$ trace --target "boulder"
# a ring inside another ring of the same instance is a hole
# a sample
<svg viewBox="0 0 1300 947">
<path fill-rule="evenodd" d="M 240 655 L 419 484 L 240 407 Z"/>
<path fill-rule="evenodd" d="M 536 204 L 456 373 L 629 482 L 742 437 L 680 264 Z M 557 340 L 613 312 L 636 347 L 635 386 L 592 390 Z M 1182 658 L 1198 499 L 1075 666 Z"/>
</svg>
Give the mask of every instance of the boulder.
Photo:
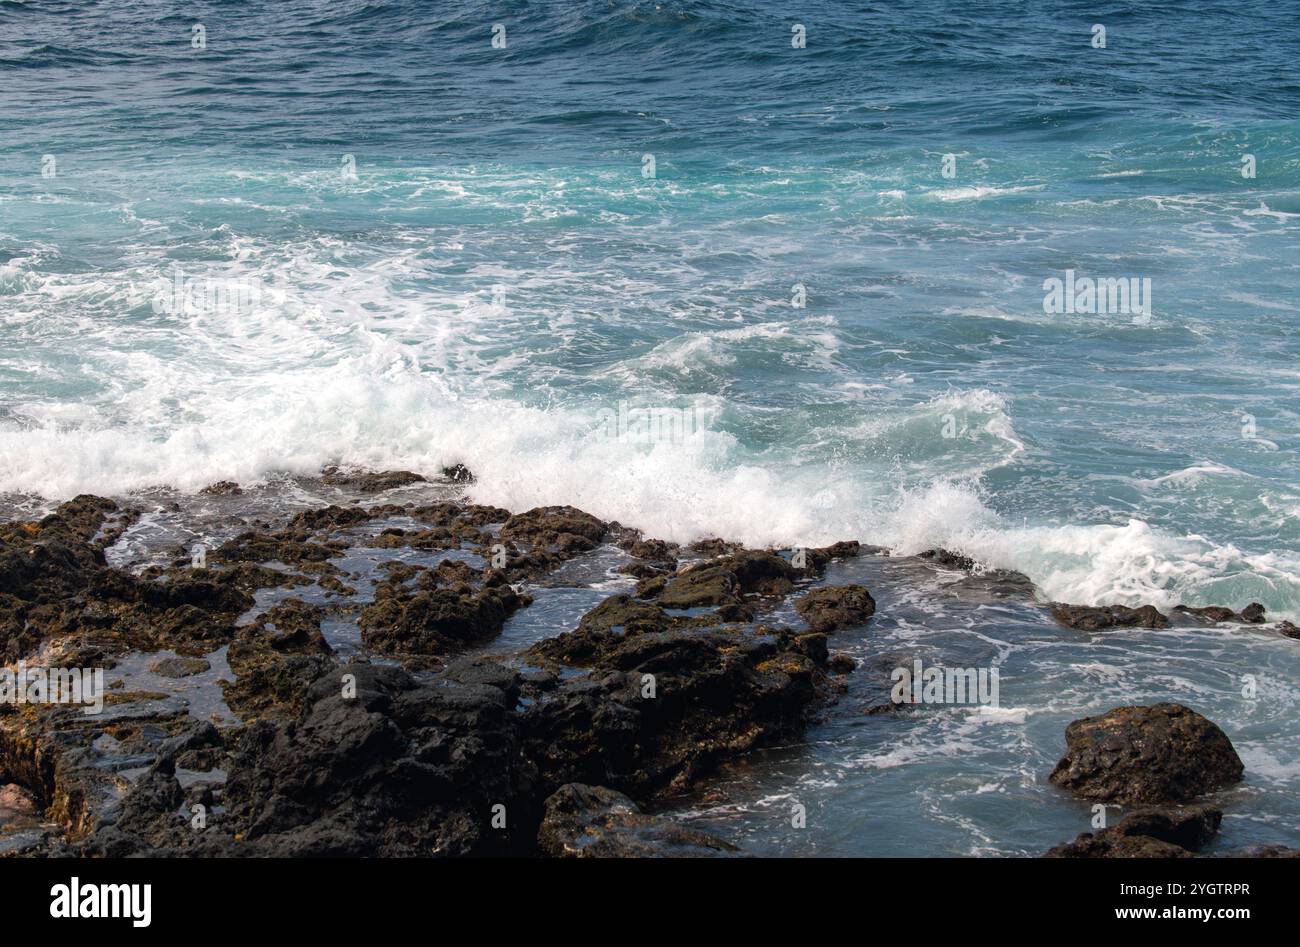
<svg viewBox="0 0 1300 947">
<path fill-rule="evenodd" d="M 1085 799 L 1124 804 L 1160 804 L 1188 801 L 1202 794 L 1222 789 L 1240 780 L 1244 767 L 1226 734 L 1213 723 L 1187 707 L 1169 702 L 1146 706 L 1126 706 L 1072 722 L 1066 729 L 1067 752 L 1050 774 L 1051 782 Z"/>
<path fill-rule="evenodd" d="M 860 585 L 826 586 L 813 589 L 795 602 L 795 609 L 813 631 L 827 633 L 846 627 L 863 625 L 875 613 L 875 602 L 867 589 Z"/>
</svg>

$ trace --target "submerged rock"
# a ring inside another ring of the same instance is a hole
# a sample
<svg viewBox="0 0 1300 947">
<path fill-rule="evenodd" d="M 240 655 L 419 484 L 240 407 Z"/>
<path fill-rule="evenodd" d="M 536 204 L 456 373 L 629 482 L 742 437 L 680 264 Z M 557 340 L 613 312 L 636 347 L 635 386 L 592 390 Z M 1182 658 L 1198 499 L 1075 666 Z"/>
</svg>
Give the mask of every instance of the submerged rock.
<svg viewBox="0 0 1300 947">
<path fill-rule="evenodd" d="M 538 844 L 543 854 L 553 857 L 580 858 L 637 857 L 707 857 L 738 852 L 737 847 L 710 834 L 679 825 L 673 821 L 644 814 L 636 803 L 626 796 L 605 788 L 573 783 L 564 785 L 546 800 L 544 814 L 538 834 Z"/>
<path fill-rule="evenodd" d="M 162 677 L 173 678 L 183 678 L 204 672 L 210 669 L 211 665 L 205 658 L 177 656 L 159 659 L 149 664 L 149 671 Z"/>
<path fill-rule="evenodd" d="M 1050 774 L 1050 782 L 1086 799 L 1124 804 L 1158 804 L 1188 801 L 1200 795 L 1227 787 L 1240 779 L 1245 768 L 1227 736 L 1214 724 L 1191 709 L 1171 702 L 1154 705 L 1119 707 L 1098 716 L 1073 721 L 1066 729 L 1067 752 Z"/>
</svg>

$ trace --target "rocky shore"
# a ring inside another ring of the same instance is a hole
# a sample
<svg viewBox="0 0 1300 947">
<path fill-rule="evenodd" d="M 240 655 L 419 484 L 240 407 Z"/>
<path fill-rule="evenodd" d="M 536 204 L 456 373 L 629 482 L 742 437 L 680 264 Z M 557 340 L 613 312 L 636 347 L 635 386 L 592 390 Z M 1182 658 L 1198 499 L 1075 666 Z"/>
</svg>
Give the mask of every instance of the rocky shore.
<svg viewBox="0 0 1300 947">
<path fill-rule="evenodd" d="M 807 550 L 753 550 L 718 539 L 678 547 L 567 506 L 513 512 L 449 497 L 445 500 L 327 504 L 299 510 L 279 523 L 250 515 L 231 525 L 229 538 L 200 554 L 183 544 L 143 568 L 113 565 L 110 555 L 142 514 L 127 503 L 81 495 L 39 519 L 0 524 L 0 654 L 7 665 L 106 669 L 102 711 L 46 702 L 0 704 L 0 855 L 363 855 L 709 856 L 742 854 L 733 843 L 654 814 L 660 800 L 699 788 L 721 767 L 758 748 L 798 741 L 820 708 L 834 702 L 858 663 L 834 650 L 837 632 L 869 623 L 877 603 L 863 585 L 809 586 L 835 559 L 888 553 L 853 542 Z M 1116 825 L 1050 851 L 1065 856 L 1191 854 L 1214 837 L 1222 813 L 1196 800 L 1240 780 L 1243 768 L 1226 734 L 1187 707 L 1124 707 L 1073 723 L 1051 783 L 1084 799 L 1131 807 Z M 534 592 L 604 549 L 618 551 L 613 570 L 636 586 L 604 597 L 572 627 L 559 627 L 519 650 L 490 651 L 509 619 L 532 605 Z M 1265 622 L 1263 608 L 1158 610 L 1048 605 L 1060 624 L 1089 634 L 1127 625 L 1158 630 L 1179 622 Z M 981 571 L 970 559 L 933 549 L 923 559 L 959 573 L 987 596 L 1032 594 L 1032 582 L 1017 573 Z M 426 479 L 401 471 L 367 474 L 328 470 L 321 480 L 379 498 Z M 761 617 L 785 601 L 799 620 L 776 624 Z M 206 491 L 213 498 L 239 497 L 240 486 L 222 482 Z M 473 479 L 460 467 L 444 472 L 449 491 Z"/>
</svg>

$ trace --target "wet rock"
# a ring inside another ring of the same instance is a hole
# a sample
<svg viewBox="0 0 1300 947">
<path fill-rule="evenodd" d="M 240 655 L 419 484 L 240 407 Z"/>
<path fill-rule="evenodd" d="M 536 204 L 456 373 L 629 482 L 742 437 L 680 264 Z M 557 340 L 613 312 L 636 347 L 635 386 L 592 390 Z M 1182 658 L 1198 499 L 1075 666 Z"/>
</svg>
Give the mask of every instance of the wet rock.
<svg viewBox="0 0 1300 947">
<path fill-rule="evenodd" d="M 240 495 L 244 492 L 240 485 L 236 482 L 223 480 L 216 482 L 205 487 L 199 492 L 203 495 L 212 496 L 229 496 Z"/>
<path fill-rule="evenodd" d="M 593 549 L 605 536 L 608 529 L 607 524 L 593 516 L 570 506 L 554 506 L 537 508 L 509 517 L 502 526 L 498 535 L 499 540 L 521 541 L 543 549 L 559 544 L 563 536 L 573 537 L 565 541 L 572 546 L 576 544 L 584 549 Z"/>
<path fill-rule="evenodd" d="M 1049 781 L 1086 799 L 1125 804 L 1158 804 L 1189 801 L 1197 796 L 1230 786 L 1241 778 L 1244 767 L 1226 734 L 1209 720 L 1180 704 L 1163 703 L 1157 705 L 1118 707 L 1100 715 L 1074 721 L 1066 729 L 1067 752 L 1052 771 Z"/>
<path fill-rule="evenodd" d="M 290 597 L 262 615 L 254 625 L 241 631 L 227 651 L 227 660 L 236 680 L 221 684 L 228 706 L 244 721 L 269 718 L 288 719 L 299 713 L 311 683 L 332 666 L 332 650 L 320 632 L 320 621 L 325 612 L 321 607 Z"/>
<path fill-rule="evenodd" d="M 708 630 L 674 630 L 636 634 L 602 648 L 585 675 L 568 678 L 552 691 L 536 695 L 536 702 L 525 712 L 526 751 L 547 777 L 558 783 L 578 782 L 607 786 L 643 799 L 672 787 L 688 786 L 723 760 L 757 747 L 789 739 L 802 732 L 809 707 L 826 693 L 824 667 L 788 633 L 723 628 Z"/>
<path fill-rule="evenodd" d="M 367 471 L 345 470 L 335 466 L 325 468 L 320 479 L 326 484 L 343 487 L 365 493 L 377 493 L 403 486 L 426 482 L 426 478 L 414 472 L 401 470 L 376 472 Z"/>
<path fill-rule="evenodd" d="M 1300 639 L 1300 628 L 1288 621 L 1284 621 L 1275 626 L 1276 630 L 1287 637 L 1295 639 Z"/>
<path fill-rule="evenodd" d="M 374 517 L 375 512 L 358 506 L 348 507 L 330 505 L 323 508 L 316 508 L 299 512 L 292 517 L 284 531 L 285 535 L 300 535 L 345 528 L 366 522 Z"/>
<path fill-rule="evenodd" d="M 848 674 L 855 670 L 858 666 L 858 662 L 849 655 L 841 653 L 836 653 L 829 658 L 828 665 L 829 670 L 838 674 Z"/>
<path fill-rule="evenodd" d="M 1201 618 L 1213 623 L 1224 622 L 1233 622 L 1257 624 L 1265 622 L 1265 610 L 1263 606 L 1257 603 L 1251 603 L 1239 613 L 1229 608 L 1218 606 L 1192 607 L 1180 605 L 1174 608 L 1174 612 Z"/>
<path fill-rule="evenodd" d="M 831 632 L 841 628 L 863 625 L 875 613 L 875 602 L 866 588 L 859 585 L 826 586 L 813 589 L 795 602 L 795 609 L 814 631 Z"/>
<path fill-rule="evenodd" d="M 665 608 L 689 608 L 740 604 L 744 594 L 781 595 L 794 591 L 793 580 L 798 573 L 786 559 L 769 552 L 745 551 L 683 569 L 667 580 L 656 600 Z"/>
<path fill-rule="evenodd" d="M 390 654 L 433 655 L 449 653 L 475 643 L 485 641 L 499 634 L 507 618 L 532 599 L 519 595 L 508 585 L 475 589 L 464 583 L 410 590 L 398 583 L 386 582 L 377 587 L 374 602 L 362 610 L 359 620 L 363 643 L 377 651 Z"/>
<path fill-rule="evenodd" d="M 195 657 L 177 656 L 160 659 L 150 663 L 148 667 L 149 671 L 160 676 L 170 678 L 183 678 L 209 670 L 211 666 L 206 659 Z"/>
<path fill-rule="evenodd" d="M 208 560 L 213 563 L 255 563 L 278 562 L 288 565 L 323 561 L 340 556 L 346 551 L 347 545 L 341 542 L 320 543 L 304 541 L 289 533 L 272 534 L 248 531 L 228 541 L 208 555 Z"/>
<path fill-rule="evenodd" d="M 720 538 L 710 537 L 693 542 L 687 548 L 692 553 L 712 558 L 726 555 L 743 550 L 742 546 L 737 543 L 728 542 Z"/>
<path fill-rule="evenodd" d="M 943 548 L 934 548 L 919 553 L 917 557 L 932 562 L 937 565 L 962 571 L 971 571 L 976 567 L 976 561 L 969 557 Z"/>
<path fill-rule="evenodd" d="M 1222 819 L 1222 811 L 1207 805 L 1183 807 L 1147 807 L 1125 814 L 1117 824 L 1095 833 L 1082 833 L 1072 842 L 1057 846 L 1047 852 L 1045 857 L 1185 857 L 1193 852 L 1198 852 L 1215 837 Z"/>
<path fill-rule="evenodd" d="M 835 559 L 858 557 L 865 550 L 874 551 L 880 548 L 872 546 L 864 547 L 856 540 L 850 541 L 840 541 L 825 547 L 810 548 L 806 550 L 809 558 L 818 569 Z"/>
<path fill-rule="evenodd" d="M 622 794 L 606 788 L 573 783 L 564 785 L 546 800 L 543 819 L 538 834 L 538 844 L 543 854 L 553 857 L 574 858 L 647 857 L 709 857 L 738 851 L 734 845 L 707 833 L 682 826 L 669 820 L 644 814 L 634 801 Z"/>
<path fill-rule="evenodd" d="M 401 669 L 355 664 L 327 672 L 312 687 L 301 716 L 287 726 L 260 722 L 241 733 L 224 796 L 240 840 L 234 847 L 250 854 L 282 856 L 405 856 L 506 854 L 532 849 L 539 821 L 534 768 L 520 748 L 517 721 L 518 677 L 501 669 L 477 676 L 464 670 L 438 678 L 438 685 L 421 685 Z M 349 678 L 356 689 L 347 697 Z"/>
<path fill-rule="evenodd" d="M 676 568 L 678 548 L 676 544 L 658 540 L 646 540 L 635 537 L 630 537 L 619 541 L 618 546 L 628 552 L 633 558 L 663 564 L 671 568 Z"/>
<path fill-rule="evenodd" d="M 577 629 L 540 641 L 528 651 L 530 658 L 545 663 L 559 662 L 577 667 L 589 667 L 596 659 L 632 636 L 666 630 L 672 622 L 666 612 L 658 605 L 639 601 L 621 594 L 607 598 L 583 616 Z"/>
<path fill-rule="evenodd" d="M 1098 607 L 1069 605 L 1061 603 L 1053 603 L 1050 608 L 1054 618 L 1067 627 L 1088 631 L 1095 631 L 1115 627 L 1140 627 L 1154 629 L 1169 627 L 1168 618 L 1150 605 L 1133 608 L 1115 605 Z"/>
<path fill-rule="evenodd" d="M 661 577 L 665 579 L 673 572 L 666 564 L 635 560 L 618 567 L 617 572 L 628 575 L 640 580 Z"/>
<path fill-rule="evenodd" d="M 452 466 L 442 468 L 442 475 L 453 483 L 463 483 L 467 484 L 475 482 L 475 477 L 471 471 L 463 464 L 456 464 Z"/>
</svg>

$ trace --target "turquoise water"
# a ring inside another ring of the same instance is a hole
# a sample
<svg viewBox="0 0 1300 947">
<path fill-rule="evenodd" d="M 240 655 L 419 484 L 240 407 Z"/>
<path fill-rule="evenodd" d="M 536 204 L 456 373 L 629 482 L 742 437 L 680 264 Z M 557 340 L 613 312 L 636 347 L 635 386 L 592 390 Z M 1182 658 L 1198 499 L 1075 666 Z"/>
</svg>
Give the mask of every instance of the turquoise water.
<svg viewBox="0 0 1300 947">
<path fill-rule="evenodd" d="M 1300 270 L 1300 22 L 1290 5 L 1027 2 L 785 5 L 688 2 L 416 3 L 25 3 L 3 0 L 0 24 L 0 493 L 46 498 L 270 480 L 338 463 L 432 471 L 462 461 L 478 475 L 471 497 L 512 508 L 567 502 L 673 540 L 717 534 L 755 544 L 818 544 L 851 537 L 912 553 L 939 544 L 1032 576 L 1044 597 L 1083 603 L 1265 605 L 1273 617 L 1300 618 L 1300 372 L 1296 368 Z M 1067 276 L 1149 281 L 1149 311 L 1048 311 L 1045 283 Z M 1241 670 L 1229 647 L 1182 678 L 1195 692 Z M 1260 739 L 1284 745 L 1277 776 L 1288 786 L 1297 746 L 1288 711 Z M 1258 643 L 1295 674 L 1294 642 Z M 648 435 L 618 418 L 662 419 Z M 807 48 L 792 48 L 793 24 L 806 27 Z M 1095 23 L 1107 27 L 1106 48 L 1090 45 Z M 492 48 L 495 23 L 506 27 L 506 48 Z"/>
</svg>

